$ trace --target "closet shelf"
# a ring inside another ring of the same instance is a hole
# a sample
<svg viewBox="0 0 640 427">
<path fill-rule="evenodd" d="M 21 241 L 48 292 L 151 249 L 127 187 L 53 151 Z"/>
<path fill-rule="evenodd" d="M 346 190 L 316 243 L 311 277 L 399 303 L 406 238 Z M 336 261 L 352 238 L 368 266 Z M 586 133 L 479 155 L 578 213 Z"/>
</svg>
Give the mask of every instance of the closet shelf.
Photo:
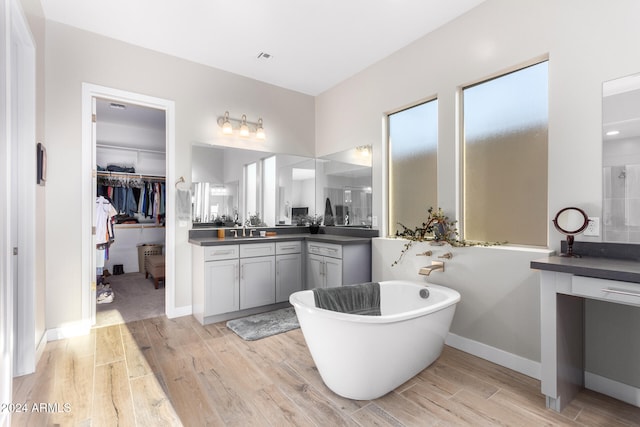
<svg viewBox="0 0 640 427">
<path fill-rule="evenodd" d="M 166 177 L 161 175 L 157 175 L 141 174 L 121 172 L 103 171 L 97 171 L 97 177 L 107 177 L 128 178 L 159 181 L 165 181 Z"/>
<path fill-rule="evenodd" d="M 128 229 L 134 229 L 139 228 L 143 229 L 150 228 L 165 228 L 165 226 L 160 224 L 150 223 L 134 223 L 130 224 L 114 224 L 114 228 L 119 229 L 117 228 Z"/>
</svg>

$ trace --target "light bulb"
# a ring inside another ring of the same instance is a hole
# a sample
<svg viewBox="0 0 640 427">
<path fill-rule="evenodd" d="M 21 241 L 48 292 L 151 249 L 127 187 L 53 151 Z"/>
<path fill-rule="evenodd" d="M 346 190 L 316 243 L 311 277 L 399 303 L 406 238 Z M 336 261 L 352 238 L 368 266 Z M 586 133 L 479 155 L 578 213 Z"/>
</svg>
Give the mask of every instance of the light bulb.
<svg viewBox="0 0 640 427">
<path fill-rule="evenodd" d="M 249 136 L 249 128 L 246 122 L 246 115 L 243 114 L 242 117 L 242 125 L 241 123 L 239 134 L 240 132 L 240 136 L 245 137 Z"/>
<path fill-rule="evenodd" d="M 259 118 L 258 123 L 258 125 L 256 131 L 256 138 L 259 139 L 264 140 L 266 137 L 263 127 L 263 122 L 261 118 Z"/>
<path fill-rule="evenodd" d="M 223 135 L 224 134 L 231 134 L 233 133 L 233 129 L 232 125 L 229 120 L 229 113 L 225 111 L 224 120 L 222 126 Z"/>
</svg>

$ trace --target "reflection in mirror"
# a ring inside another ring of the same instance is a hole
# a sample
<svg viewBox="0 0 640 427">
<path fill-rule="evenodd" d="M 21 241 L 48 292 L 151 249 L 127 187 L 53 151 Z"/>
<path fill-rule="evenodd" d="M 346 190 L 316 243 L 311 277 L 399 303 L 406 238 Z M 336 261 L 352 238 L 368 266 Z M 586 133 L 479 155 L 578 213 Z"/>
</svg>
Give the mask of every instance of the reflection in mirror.
<svg viewBox="0 0 640 427">
<path fill-rule="evenodd" d="M 315 212 L 315 159 L 305 157 L 270 153 L 236 148 L 193 144 L 192 149 L 192 163 L 193 223 L 200 226 L 231 227 L 244 224 L 256 227 L 282 225 L 296 225 L 295 208 L 305 207 L 311 212 Z"/>
<path fill-rule="evenodd" d="M 277 174 L 277 189 L 278 199 L 276 204 L 277 208 L 277 225 L 305 225 L 308 221 L 308 215 L 315 210 L 315 184 L 316 176 L 315 163 L 314 159 L 290 155 L 278 155 Z"/>
<path fill-rule="evenodd" d="M 603 104 L 602 108 L 603 126 L 603 240 L 609 242 L 640 243 L 640 74 L 636 74 L 603 83 Z"/>
<path fill-rule="evenodd" d="M 372 146 L 361 146 L 341 152 L 319 158 L 316 162 L 317 175 L 316 180 L 316 214 L 325 226 L 341 226 L 372 227 Z"/>
<path fill-rule="evenodd" d="M 568 207 L 560 210 L 556 215 L 553 222 L 556 229 L 567 236 L 567 252 L 560 255 L 560 256 L 571 257 L 579 257 L 581 256 L 573 253 L 573 249 L 574 235 L 578 234 L 585 230 L 589 223 L 589 219 L 586 213 L 581 209 L 574 207 Z"/>
</svg>

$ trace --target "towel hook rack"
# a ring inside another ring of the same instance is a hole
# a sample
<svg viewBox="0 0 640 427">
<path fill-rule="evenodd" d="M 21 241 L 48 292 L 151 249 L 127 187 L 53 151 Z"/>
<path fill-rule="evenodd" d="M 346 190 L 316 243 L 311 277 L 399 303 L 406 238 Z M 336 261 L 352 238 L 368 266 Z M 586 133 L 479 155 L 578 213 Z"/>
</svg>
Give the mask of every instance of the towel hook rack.
<svg viewBox="0 0 640 427">
<path fill-rule="evenodd" d="M 179 184 L 184 183 L 186 183 L 185 177 L 181 176 L 180 177 L 176 183 L 175 184 L 176 189 L 180 189 Z"/>
</svg>

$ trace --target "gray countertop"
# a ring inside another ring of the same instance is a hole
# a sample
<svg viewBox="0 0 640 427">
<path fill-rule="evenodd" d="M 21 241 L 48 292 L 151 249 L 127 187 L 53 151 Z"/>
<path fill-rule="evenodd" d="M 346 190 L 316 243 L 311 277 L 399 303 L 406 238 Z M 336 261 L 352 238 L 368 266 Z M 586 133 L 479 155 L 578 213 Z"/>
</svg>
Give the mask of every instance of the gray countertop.
<svg viewBox="0 0 640 427">
<path fill-rule="evenodd" d="M 313 241 L 339 244 L 343 245 L 369 243 L 372 239 L 368 237 L 360 237 L 324 234 L 317 234 L 301 233 L 299 234 L 284 234 L 267 237 L 240 237 L 236 238 L 232 237 L 219 238 L 215 237 L 193 237 L 189 238 L 189 242 L 194 245 L 203 246 L 228 245 L 234 244 L 255 243 L 277 242 L 284 241 Z"/>
<path fill-rule="evenodd" d="M 530 268 L 534 269 L 566 273 L 582 276 L 605 279 L 629 282 L 640 283 L 640 262 L 634 260 L 614 259 L 610 258 L 590 257 L 575 258 L 555 256 L 545 258 L 531 261 Z"/>
</svg>

